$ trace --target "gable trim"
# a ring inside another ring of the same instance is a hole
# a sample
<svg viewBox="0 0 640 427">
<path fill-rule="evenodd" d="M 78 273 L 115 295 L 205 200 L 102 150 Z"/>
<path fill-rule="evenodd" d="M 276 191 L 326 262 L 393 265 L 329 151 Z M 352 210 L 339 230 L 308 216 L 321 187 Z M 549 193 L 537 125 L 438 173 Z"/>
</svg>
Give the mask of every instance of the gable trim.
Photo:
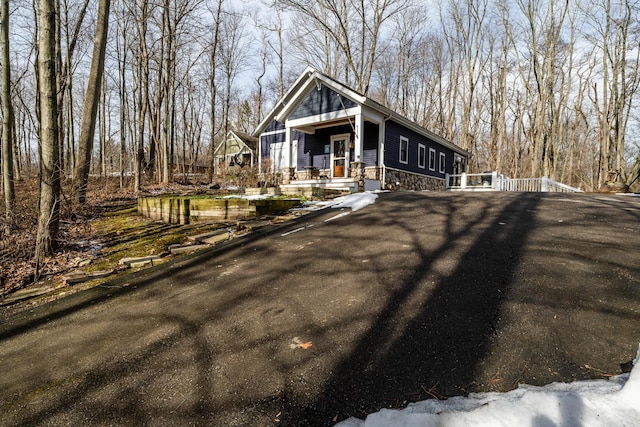
<svg viewBox="0 0 640 427">
<path fill-rule="evenodd" d="M 349 109 L 326 113 L 318 115 L 311 116 L 300 118 L 301 119 L 286 120 L 286 126 L 295 128 L 313 124 L 314 125 L 321 124 L 322 122 L 326 122 L 335 120 L 340 119 L 346 119 L 360 113 L 360 106 Z"/>
</svg>

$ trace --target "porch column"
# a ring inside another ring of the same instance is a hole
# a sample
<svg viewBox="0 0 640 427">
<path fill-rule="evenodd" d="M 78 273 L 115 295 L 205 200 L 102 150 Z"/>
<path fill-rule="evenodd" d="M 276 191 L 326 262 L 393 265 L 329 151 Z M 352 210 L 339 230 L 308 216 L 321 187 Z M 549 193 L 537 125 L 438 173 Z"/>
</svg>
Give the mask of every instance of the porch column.
<svg viewBox="0 0 640 427">
<path fill-rule="evenodd" d="M 285 150 L 286 156 L 286 160 L 284 165 L 283 166 L 287 167 L 291 167 L 292 165 L 292 152 L 291 154 L 292 146 L 292 128 L 287 126 L 286 128 L 285 139 L 285 147 L 283 147 L 286 151 Z"/>
<path fill-rule="evenodd" d="M 350 160 L 356 162 L 361 162 L 363 155 L 363 140 L 364 122 L 362 114 L 355 114 L 355 120 L 354 150 L 354 154 L 355 158 Z"/>
<path fill-rule="evenodd" d="M 290 126 L 286 126 L 285 139 L 285 146 L 283 147 L 283 151 L 285 154 L 285 158 L 283 162 L 282 168 L 283 184 L 289 184 L 294 177 L 295 172 L 295 168 L 293 164 L 293 156 L 298 153 L 293 153 L 293 130 Z"/>
<path fill-rule="evenodd" d="M 262 157 L 262 135 L 258 135 L 257 153 L 258 161 L 258 174 L 261 175 L 262 173 L 262 164 L 263 162 L 261 161 Z M 253 158 L 253 153 L 252 155 L 252 160 Z"/>
</svg>

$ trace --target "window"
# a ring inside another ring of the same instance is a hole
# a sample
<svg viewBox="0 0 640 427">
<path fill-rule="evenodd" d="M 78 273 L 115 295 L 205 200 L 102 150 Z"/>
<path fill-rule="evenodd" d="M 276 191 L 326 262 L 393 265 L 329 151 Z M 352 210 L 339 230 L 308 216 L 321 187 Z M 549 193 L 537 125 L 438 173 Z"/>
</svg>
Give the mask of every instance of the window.
<svg viewBox="0 0 640 427">
<path fill-rule="evenodd" d="M 439 162 L 439 172 L 441 173 L 445 173 L 445 162 L 446 158 L 445 153 L 440 153 Z"/>
<path fill-rule="evenodd" d="M 408 161 L 408 139 L 405 137 L 400 136 L 400 143 L 399 162 L 407 165 Z"/>
<path fill-rule="evenodd" d="M 422 144 L 418 144 L 418 167 L 424 169 L 426 166 L 426 149 L 425 145 Z"/>
<path fill-rule="evenodd" d="M 435 171 L 436 153 L 435 149 L 430 148 L 429 151 L 429 170 Z"/>
</svg>

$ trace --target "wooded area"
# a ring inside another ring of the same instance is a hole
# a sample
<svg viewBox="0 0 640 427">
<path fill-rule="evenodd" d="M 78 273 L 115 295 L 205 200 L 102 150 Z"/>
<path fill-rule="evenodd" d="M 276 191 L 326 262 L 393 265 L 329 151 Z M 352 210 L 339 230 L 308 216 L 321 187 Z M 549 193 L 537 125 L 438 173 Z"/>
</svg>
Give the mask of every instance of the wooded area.
<svg viewBox="0 0 640 427">
<path fill-rule="evenodd" d="M 471 152 L 469 172 L 496 170 L 510 177 L 548 177 L 585 190 L 597 190 L 611 170 L 617 170 L 629 185 L 640 171 L 640 111 L 638 104 L 640 49 L 640 1 L 636 0 L 472 0 L 429 2 L 414 0 L 267 0 L 242 2 L 227 0 L 39 0 L 35 2 L 2 0 L 0 43 L 2 70 L 2 174 L 4 201 L 3 233 L 9 236 L 16 227 L 14 182 L 39 176 L 38 231 L 35 248 L 36 265 L 55 250 L 60 208 L 74 209 L 86 202 L 89 175 L 117 178 L 120 188 L 139 191 L 144 184 L 167 184 L 207 167 L 206 183 L 215 180 L 214 151 L 231 129 L 250 133 L 302 69 L 309 64 Z"/>
</svg>

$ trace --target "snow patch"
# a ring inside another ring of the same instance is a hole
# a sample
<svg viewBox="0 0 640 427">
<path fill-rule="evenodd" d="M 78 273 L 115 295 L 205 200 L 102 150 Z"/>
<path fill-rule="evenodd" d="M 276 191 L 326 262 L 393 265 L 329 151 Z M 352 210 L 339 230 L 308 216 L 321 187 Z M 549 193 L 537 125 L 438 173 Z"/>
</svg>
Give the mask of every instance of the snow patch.
<svg viewBox="0 0 640 427">
<path fill-rule="evenodd" d="M 466 397 L 453 397 L 443 401 L 431 400 L 410 404 L 406 409 L 398 410 L 384 409 L 367 417 L 365 421 L 354 418 L 350 418 L 336 425 L 343 427 L 416 426 L 426 427 L 435 426 L 457 427 L 480 426 L 539 426 L 560 425 L 589 427 L 593 426 L 640 425 L 640 347 L 631 373 L 619 375 L 606 380 L 579 381 L 572 383 L 554 383 L 541 387 L 522 385 L 517 389 L 504 393 L 473 393 Z"/>
<path fill-rule="evenodd" d="M 364 192 L 362 193 L 354 193 L 349 195 L 336 198 L 332 201 L 334 202 L 331 206 L 334 208 L 351 208 L 352 211 L 356 211 L 374 203 L 378 196 L 379 195 L 369 192 Z"/>
<path fill-rule="evenodd" d="M 222 197 L 225 199 L 236 199 L 257 200 L 261 200 L 266 199 L 274 197 L 266 194 L 262 195 L 243 195 L 235 194 L 233 195 L 229 195 Z"/>
</svg>

